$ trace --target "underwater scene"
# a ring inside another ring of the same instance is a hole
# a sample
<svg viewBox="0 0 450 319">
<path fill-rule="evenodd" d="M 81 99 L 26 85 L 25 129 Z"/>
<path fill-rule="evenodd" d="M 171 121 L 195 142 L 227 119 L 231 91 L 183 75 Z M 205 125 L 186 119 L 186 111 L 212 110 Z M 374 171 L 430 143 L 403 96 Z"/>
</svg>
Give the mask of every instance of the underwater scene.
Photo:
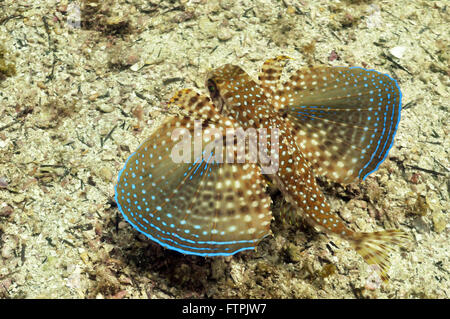
<svg viewBox="0 0 450 319">
<path fill-rule="evenodd" d="M 450 155 L 450 7 L 447 1 L 342 0 L 338 1 L 286 0 L 55 0 L 20 1 L 0 0 L 0 299 L 224 299 L 448 299 L 450 294 L 450 248 L 449 239 Z"/>
</svg>

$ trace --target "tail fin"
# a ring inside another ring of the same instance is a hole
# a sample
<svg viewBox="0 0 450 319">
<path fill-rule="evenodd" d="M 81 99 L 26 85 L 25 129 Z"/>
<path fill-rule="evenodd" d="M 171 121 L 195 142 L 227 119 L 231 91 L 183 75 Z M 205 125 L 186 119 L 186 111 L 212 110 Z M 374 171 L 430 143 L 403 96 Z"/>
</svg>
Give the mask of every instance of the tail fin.
<svg viewBox="0 0 450 319">
<path fill-rule="evenodd" d="M 366 233 L 355 233 L 351 241 L 352 244 L 355 249 L 363 258 L 368 264 L 376 264 L 379 268 L 378 273 L 383 281 L 387 282 L 389 278 L 387 273 L 389 269 L 390 265 L 389 253 L 397 246 L 403 247 L 410 238 L 405 232 L 398 230 L 387 230 L 385 231 Z"/>
</svg>

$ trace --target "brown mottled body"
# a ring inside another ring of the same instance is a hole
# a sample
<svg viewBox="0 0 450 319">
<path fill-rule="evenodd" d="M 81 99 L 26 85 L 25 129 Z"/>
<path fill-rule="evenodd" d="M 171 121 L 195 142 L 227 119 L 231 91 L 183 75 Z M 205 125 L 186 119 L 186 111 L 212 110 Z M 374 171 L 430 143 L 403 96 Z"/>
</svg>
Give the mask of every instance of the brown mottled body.
<svg viewBox="0 0 450 319">
<path fill-rule="evenodd" d="M 335 145 L 321 136 L 327 134 L 326 129 L 316 130 L 308 122 L 304 130 L 293 120 L 289 120 L 290 115 L 286 106 L 295 105 L 294 95 L 305 96 L 295 92 L 297 83 L 287 83 L 283 85 L 279 84 L 283 63 L 287 58 L 283 56 L 266 61 L 260 75 L 260 86 L 239 67 L 231 65 L 226 65 L 213 71 L 207 82 L 213 101 L 223 114 L 233 118 L 244 128 L 265 128 L 269 131 L 275 129 L 279 130 L 279 170 L 270 176 L 288 201 L 300 208 L 310 222 L 349 241 L 360 255 L 370 264 L 378 264 L 379 274 L 384 281 L 388 279 L 387 271 L 389 266 L 388 254 L 393 245 L 397 245 L 407 238 L 406 233 L 396 230 L 368 233 L 356 233 L 347 227 L 337 214 L 332 212 L 314 177 L 314 169 L 337 181 L 348 181 L 357 177 L 356 154 L 362 151 L 358 144 L 364 142 L 364 132 L 374 133 L 378 130 L 366 128 L 359 124 L 330 122 L 332 130 L 333 125 L 341 127 L 339 133 L 348 136 L 348 140 L 357 146 L 350 146 L 345 138 L 335 140 L 343 146 Z M 363 122 L 371 119 L 364 112 L 372 108 L 359 108 L 354 110 L 341 108 L 336 110 L 348 112 L 350 121 L 354 116 L 355 121 Z M 299 80 L 306 78 L 303 74 L 292 76 L 308 90 L 308 85 L 314 86 L 317 82 L 313 71 L 307 82 Z M 347 99 L 351 105 L 356 95 L 359 102 L 362 93 L 346 94 L 338 104 L 343 105 Z M 337 165 L 329 165 L 325 171 L 321 167 L 321 159 L 324 163 L 334 159 Z M 385 134 L 385 144 L 393 139 L 393 134 L 389 135 Z M 314 89 L 310 89 L 305 99 L 314 94 Z M 363 168 L 367 170 L 373 169 L 377 162 L 368 167 Z M 317 124 L 319 128 L 325 124 L 325 120 Z M 324 87 L 321 91 L 324 95 L 328 91 Z M 339 86 L 334 83 L 334 89 L 338 90 Z M 377 152 L 384 152 L 384 157 L 387 150 L 383 149 Z M 326 73 L 326 69 L 322 68 L 320 73 Z M 331 67 L 329 73 L 337 72 Z M 326 101 L 332 101 L 331 94 Z M 343 159 L 339 160 L 340 151 Z M 324 144 L 317 143 L 323 139 Z"/>
<path fill-rule="evenodd" d="M 279 132 L 279 170 L 274 174 L 269 176 L 280 189 L 287 200 L 301 209 L 311 222 L 341 236 L 350 236 L 354 233 L 343 222 L 336 213 L 331 213 L 331 209 L 317 183 L 309 163 L 297 145 L 295 131 L 291 125 L 282 118 L 280 113 L 271 108 L 262 88 L 254 81 L 240 68 L 236 66 L 226 65 L 214 71 L 214 76 L 209 79 L 214 82 L 224 99 L 223 113 L 232 117 L 245 129 L 252 128 L 267 128 L 268 136 L 275 127 Z M 268 150 L 270 147 L 270 141 L 268 141 Z"/>
</svg>

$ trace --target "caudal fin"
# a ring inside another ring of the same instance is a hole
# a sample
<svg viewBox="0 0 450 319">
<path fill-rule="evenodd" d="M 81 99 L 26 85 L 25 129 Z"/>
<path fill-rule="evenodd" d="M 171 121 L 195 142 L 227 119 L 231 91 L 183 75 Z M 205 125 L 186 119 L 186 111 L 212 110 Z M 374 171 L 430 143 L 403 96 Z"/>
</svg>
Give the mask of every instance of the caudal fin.
<svg viewBox="0 0 450 319">
<path fill-rule="evenodd" d="M 351 241 L 351 242 L 355 249 L 363 258 L 370 265 L 374 264 L 378 266 L 378 273 L 384 282 L 388 281 L 389 277 L 387 273 L 390 266 L 390 262 L 389 253 L 397 247 L 403 247 L 410 238 L 404 231 L 398 230 L 387 230 L 385 231 L 366 233 L 355 233 Z"/>
</svg>

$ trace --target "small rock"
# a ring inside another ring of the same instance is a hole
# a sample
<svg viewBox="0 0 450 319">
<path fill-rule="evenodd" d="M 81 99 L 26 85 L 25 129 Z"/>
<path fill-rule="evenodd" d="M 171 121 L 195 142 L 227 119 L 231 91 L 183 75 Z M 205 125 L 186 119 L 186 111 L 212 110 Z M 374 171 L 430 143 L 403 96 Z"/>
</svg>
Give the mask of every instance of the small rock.
<svg viewBox="0 0 450 319">
<path fill-rule="evenodd" d="M 124 221 L 120 221 L 118 224 L 118 228 L 121 229 L 123 229 L 127 227 L 128 225 L 128 223 Z"/>
<path fill-rule="evenodd" d="M 378 27 L 382 25 L 383 23 L 382 17 L 381 15 L 381 11 L 378 5 L 376 4 L 371 4 L 367 10 L 366 23 L 368 28 L 370 29 Z"/>
<path fill-rule="evenodd" d="M 426 233 L 430 231 L 430 227 L 429 226 L 424 220 L 422 217 L 419 216 L 415 218 L 414 219 L 412 222 L 413 227 L 419 232 L 422 233 Z"/>
<path fill-rule="evenodd" d="M 300 262 L 302 258 L 301 255 L 300 249 L 298 247 L 291 243 L 289 243 L 285 249 L 286 256 L 289 260 L 290 261 L 295 263 Z"/>
<path fill-rule="evenodd" d="M 231 268 L 230 275 L 233 281 L 237 284 L 242 284 L 243 280 L 244 282 L 245 272 L 245 268 L 243 265 L 235 263 L 234 262 L 231 266 Z"/>
<path fill-rule="evenodd" d="M 89 257 L 86 251 L 85 251 L 81 253 L 80 252 L 80 257 L 85 265 L 88 265 L 89 261 Z"/>
<path fill-rule="evenodd" d="M 131 71 L 136 72 L 143 66 L 143 63 L 138 62 L 134 64 L 130 67 L 130 69 Z"/>
<path fill-rule="evenodd" d="M 211 264 L 211 278 L 217 281 L 225 277 L 226 264 L 225 264 L 223 259 L 214 259 L 214 260 Z"/>
<path fill-rule="evenodd" d="M 219 4 L 222 9 L 228 10 L 232 8 L 234 4 L 235 1 L 233 0 L 219 0 Z"/>
<path fill-rule="evenodd" d="M 114 110 L 114 106 L 110 104 L 103 103 L 98 105 L 97 104 L 97 109 L 102 112 L 105 113 L 109 113 L 113 111 Z"/>
<path fill-rule="evenodd" d="M 1 238 L 5 241 L 1 250 L 1 257 L 3 257 L 5 259 L 9 259 L 13 257 L 14 255 L 14 250 L 16 249 L 17 245 L 17 243 L 13 240 L 7 236 L 5 240 L 5 238 Z"/>
<path fill-rule="evenodd" d="M 13 255 L 13 251 L 6 246 L 4 246 L 1 251 L 1 254 L 2 258 L 7 259 L 11 258 Z"/>
<path fill-rule="evenodd" d="M 37 84 L 37 85 L 40 89 L 45 90 L 48 88 L 42 81 L 38 81 Z"/>
<path fill-rule="evenodd" d="M 382 281 L 380 277 L 376 271 L 376 267 L 373 265 L 371 265 L 372 270 L 373 270 L 369 277 L 368 277 L 365 285 L 365 289 L 373 291 L 378 289 L 381 287 Z"/>
<path fill-rule="evenodd" d="M 329 61 L 340 60 L 340 57 L 334 49 L 333 49 L 330 54 L 328 58 Z"/>
<path fill-rule="evenodd" d="M 410 178 L 410 182 L 413 184 L 419 184 L 422 180 L 422 176 L 418 173 L 413 173 Z"/>
<path fill-rule="evenodd" d="M 335 265 L 331 263 L 329 264 L 325 264 L 322 269 L 318 272 L 318 275 L 322 278 L 326 278 L 336 273 L 336 269 L 337 269 Z"/>
<path fill-rule="evenodd" d="M 133 109 L 132 114 L 140 121 L 142 121 L 144 118 L 144 111 L 142 107 L 142 105 L 139 105 Z"/>
<path fill-rule="evenodd" d="M 25 195 L 21 194 L 16 194 L 18 195 L 15 195 L 12 199 L 14 203 L 20 203 L 24 201 L 25 199 Z"/>
<path fill-rule="evenodd" d="M 217 37 L 220 39 L 218 40 L 225 41 L 230 40 L 233 36 L 231 32 L 228 28 L 221 28 L 218 30 Z"/>
<path fill-rule="evenodd" d="M 22 272 L 21 272 L 14 274 L 13 280 L 16 284 L 20 286 L 24 285 L 27 281 L 26 275 Z"/>
<path fill-rule="evenodd" d="M 402 46 L 397 46 L 395 47 L 390 49 L 389 52 L 391 55 L 399 59 L 402 59 L 406 50 L 406 47 Z"/>
<path fill-rule="evenodd" d="M 110 168 L 103 166 L 105 167 L 101 167 L 98 172 L 98 176 L 102 178 L 103 180 L 108 181 L 112 181 L 113 175 L 113 173 Z"/>
<path fill-rule="evenodd" d="M 123 284 L 129 285 L 133 285 L 133 281 L 128 277 L 122 274 L 122 275 L 119 276 L 119 282 Z"/>
<path fill-rule="evenodd" d="M 429 203 L 429 202 L 426 196 L 422 196 L 419 194 L 418 193 L 416 201 L 413 207 L 412 213 L 418 215 L 423 216 L 427 215 L 428 211 L 430 210 Z"/>
<path fill-rule="evenodd" d="M 220 5 L 218 1 L 219 0 L 207 0 L 209 1 L 205 1 L 206 6 L 205 7 L 207 12 L 211 14 L 212 13 L 216 13 L 220 11 Z"/>
<path fill-rule="evenodd" d="M 296 14 L 296 10 L 295 7 L 291 6 L 288 6 L 286 10 L 286 13 L 292 16 Z"/>
<path fill-rule="evenodd" d="M 81 270 L 79 266 L 69 265 L 68 270 L 70 269 L 70 275 L 67 279 L 66 286 L 72 289 L 80 289 L 81 287 L 81 280 L 80 276 L 81 274 Z"/>
<path fill-rule="evenodd" d="M 6 206 L 1 209 L 0 210 L 0 217 L 7 217 L 11 215 L 12 215 L 13 211 L 14 211 L 12 207 L 10 206 Z"/>
<path fill-rule="evenodd" d="M 95 92 L 88 97 L 89 101 L 93 102 L 93 101 L 97 100 L 97 98 L 101 95 L 97 92 Z"/>
<path fill-rule="evenodd" d="M 119 291 L 119 292 L 115 294 L 110 297 L 112 299 L 123 299 L 127 294 L 126 290 L 123 290 Z"/>
<path fill-rule="evenodd" d="M 6 179 L 7 178 L 1 177 L 0 178 L 0 188 L 6 188 L 8 187 L 8 183 Z"/>
<path fill-rule="evenodd" d="M 11 278 L 8 278 L 6 279 L 1 282 L 0 283 L 0 287 L 2 287 L 6 290 L 8 290 L 12 283 L 12 282 Z"/>
<path fill-rule="evenodd" d="M 446 228 L 447 224 L 446 216 L 441 212 L 439 211 L 437 211 L 432 214 L 432 219 L 434 227 L 434 231 L 438 233 L 442 232 L 445 228 Z"/>
<path fill-rule="evenodd" d="M 215 24 L 210 21 L 207 16 L 204 16 L 199 19 L 198 25 L 200 29 L 205 35 L 209 35 L 209 37 L 213 37 L 215 32 L 216 28 Z"/>
<path fill-rule="evenodd" d="M 271 265 L 271 264 L 267 262 L 261 261 L 256 264 L 254 271 L 256 275 L 261 275 L 259 276 L 267 277 L 275 273 L 276 271 L 275 267 Z"/>
</svg>

